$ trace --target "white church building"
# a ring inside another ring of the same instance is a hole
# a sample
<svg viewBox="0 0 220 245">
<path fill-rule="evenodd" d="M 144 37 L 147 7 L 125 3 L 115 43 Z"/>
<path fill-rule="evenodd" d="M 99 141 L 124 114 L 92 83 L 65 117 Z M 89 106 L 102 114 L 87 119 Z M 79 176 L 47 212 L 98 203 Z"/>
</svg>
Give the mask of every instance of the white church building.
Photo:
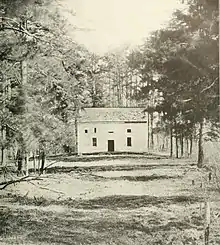
<svg viewBox="0 0 220 245">
<path fill-rule="evenodd" d="M 80 113 L 77 130 L 78 132 L 78 152 L 81 154 L 89 153 L 114 152 L 147 152 L 147 115 L 143 111 L 145 110 L 142 108 L 84 108 Z"/>
</svg>

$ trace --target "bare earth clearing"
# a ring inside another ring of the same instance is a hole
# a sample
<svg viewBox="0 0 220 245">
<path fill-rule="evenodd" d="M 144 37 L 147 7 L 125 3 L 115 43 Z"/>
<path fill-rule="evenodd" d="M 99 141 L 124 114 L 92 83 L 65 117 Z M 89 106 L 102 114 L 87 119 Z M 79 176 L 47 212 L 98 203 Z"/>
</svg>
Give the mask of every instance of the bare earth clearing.
<svg viewBox="0 0 220 245">
<path fill-rule="evenodd" d="M 0 244 L 17 244 L 36 245 L 61 244 L 65 245 L 96 244 L 126 245 L 135 244 L 203 244 L 203 202 L 203 193 L 200 187 L 200 180 L 195 166 L 188 160 L 133 158 L 122 159 L 111 159 L 89 162 L 58 162 L 48 170 L 44 181 L 37 181 L 30 183 L 20 183 L 1 192 Z M 211 197 L 212 219 L 210 239 L 210 244 L 220 244 L 220 224 L 218 216 L 220 212 L 220 195 L 214 192 Z M 191 185 L 194 178 L 196 185 Z"/>
</svg>

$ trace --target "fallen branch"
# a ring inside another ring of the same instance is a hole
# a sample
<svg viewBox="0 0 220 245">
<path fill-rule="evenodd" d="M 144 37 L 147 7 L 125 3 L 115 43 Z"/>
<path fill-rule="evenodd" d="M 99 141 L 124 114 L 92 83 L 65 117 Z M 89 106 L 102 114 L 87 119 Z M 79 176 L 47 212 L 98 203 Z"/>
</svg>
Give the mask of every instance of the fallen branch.
<svg viewBox="0 0 220 245">
<path fill-rule="evenodd" d="M 38 177 L 30 178 L 30 176 L 26 176 L 22 177 L 23 178 L 7 181 L 2 182 L 1 181 L 0 186 L 2 186 L 0 189 L 1 190 L 5 189 L 7 186 L 18 183 L 23 182 L 27 182 L 35 180 L 41 180 L 43 179 Z"/>
<path fill-rule="evenodd" d="M 61 191 L 59 191 L 45 187 L 43 187 L 39 185 L 34 184 L 34 183 L 31 182 L 29 183 L 37 187 L 38 188 L 50 191 L 55 193 L 62 194 L 64 195 L 65 193 Z"/>
</svg>

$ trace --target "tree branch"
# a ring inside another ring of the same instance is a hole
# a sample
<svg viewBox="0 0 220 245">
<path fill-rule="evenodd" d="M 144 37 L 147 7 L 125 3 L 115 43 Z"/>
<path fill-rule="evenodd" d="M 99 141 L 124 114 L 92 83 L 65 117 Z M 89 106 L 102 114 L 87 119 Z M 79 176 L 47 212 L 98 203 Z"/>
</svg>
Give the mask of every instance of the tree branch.
<svg viewBox="0 0 220 245">
<path fill-rule="evenodd" d="M 59 191 L 45 187 L 40 186 L 30 182 L 30 184 L 31 184 L 37 187 L 38 188 L 45 190 L 47 190 L 55 193 L 62 194 L 66 194 L 64 192 L 60 191 Z"/>
<path fill-rule="evenodd" d="M 219 78 L 218 77 L 212 82 L 214 83 L 211 83 L 208 87 L 204 88 L 201 92 L 202 93 L 208 90 L 213 87 L 216 82 L 216 80 L 217 82 Z"/>
<path fill-rule="evenodd" d="M 18 183 L 23 182 L 28 182 L 34 180 L 42 180 L 42 178 L 36 177 L 28 179 L 30 176 L 25 176 L 19 179 L 14 180 L 6 181 L 0 183 L 0 186 L 2 186 L 0 189 L 1 190 L 5 189 L 7 186 Z"/>
<path fill-rule="evenodd" d="M 37 40 L 37 37 L 30 33 L 26 31 L 19 28 L 12 27 L 8 26 L 4 26 L 3 28 L 0 28 L 0 30 L 11 30 L 16 32 L 20 32 L 20 33 L 24 34 L 33 38 L 36 38 Z"/>
<path fill-rule="evenodd" d="M 207 76 L 207 73 L 205 72 L 200 68 L 195 65 L 190 61 L 186 58 L 184 57 L 179 57 L 181 61 L 182 61 L 188 64 L 192 67 L 198 71 L 200 71 L 198 72 L 204 76 Z"/>
</svg>

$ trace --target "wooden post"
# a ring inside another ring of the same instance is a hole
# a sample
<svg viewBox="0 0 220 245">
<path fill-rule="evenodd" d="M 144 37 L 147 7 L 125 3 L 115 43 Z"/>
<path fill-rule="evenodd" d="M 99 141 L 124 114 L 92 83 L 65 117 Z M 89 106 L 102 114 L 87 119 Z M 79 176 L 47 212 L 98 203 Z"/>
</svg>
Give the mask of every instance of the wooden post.
<svg viewBox="0 0 220 245">
<path fill-rule="evenodd" d="M 205 202 L 205 219 L 204 234 L 204 240 L 205 244 L 204 242 L 205 245 L 209 245 L 209 241 L 210 229 L 210 222 L 211 218 L 210 211 L 210 203 L 207 199 Z"/>
</svg>

